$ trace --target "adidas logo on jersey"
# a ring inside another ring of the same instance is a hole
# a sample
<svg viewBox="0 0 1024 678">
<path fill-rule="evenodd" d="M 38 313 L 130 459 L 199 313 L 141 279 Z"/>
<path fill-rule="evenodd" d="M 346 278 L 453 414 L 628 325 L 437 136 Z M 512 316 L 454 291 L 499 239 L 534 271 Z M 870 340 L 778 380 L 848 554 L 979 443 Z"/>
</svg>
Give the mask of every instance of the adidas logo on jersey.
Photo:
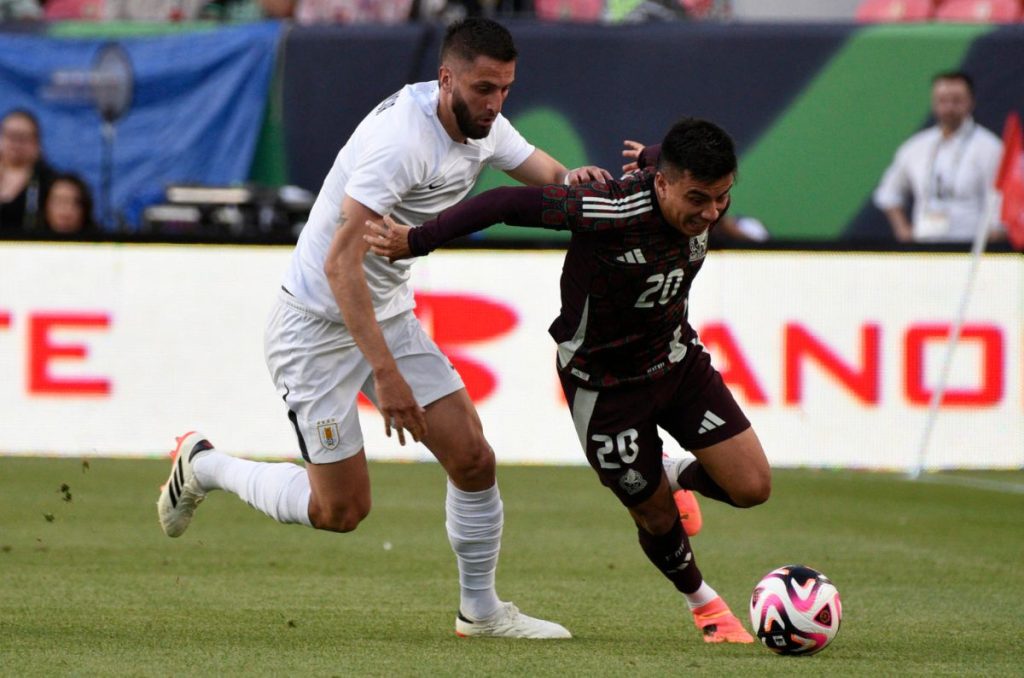
<svg viewBox="0 0 1024 678">
<path fill-rule="evenodd" d="M 726 423 L 723 419 L 709 410 L 704 413 L 702 424 L 698 432 L 698 433 L 703 434 L 715 429 Z"/>
<path fill-rule="evenodd" d="M 640 248 L 634 248 L 634 249 L 616 257 L 615 256 L 615 261 L 634 264 L 644 264 L 646 261 Z"/>
</svg>

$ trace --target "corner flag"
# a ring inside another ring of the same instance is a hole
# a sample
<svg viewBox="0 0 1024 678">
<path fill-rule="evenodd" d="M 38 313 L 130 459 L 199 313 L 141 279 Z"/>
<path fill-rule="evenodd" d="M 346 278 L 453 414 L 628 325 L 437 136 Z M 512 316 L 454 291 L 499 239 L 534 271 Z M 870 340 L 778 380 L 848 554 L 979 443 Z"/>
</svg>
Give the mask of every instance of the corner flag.
<svg viewBox="0 0 1024 678">
<path fill-rule="evenodd" d="M 1000 219 L 1005 226 L 1011 244 L 1017 251 L 1024 251 L 1024 135 L 1022 131 L 1020 115 L 1016 112 L 1011 112 L 1007 117 L 1003 134 L 1004 152 L 996 178 L 995 186 L 1002 194 L 1002 204 Z"/>
</svg>

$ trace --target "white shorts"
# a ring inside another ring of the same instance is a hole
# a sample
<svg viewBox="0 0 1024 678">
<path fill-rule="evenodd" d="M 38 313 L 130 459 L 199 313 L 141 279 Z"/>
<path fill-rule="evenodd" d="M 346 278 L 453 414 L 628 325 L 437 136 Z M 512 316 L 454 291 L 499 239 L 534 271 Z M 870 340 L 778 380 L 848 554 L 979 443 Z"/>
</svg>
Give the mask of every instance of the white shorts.
<svg viewBox="0 0 1024 678">
<path fill-rule="evenodd" d="M 363 448 L 363 438 L 358 418 L 357 399 L 360 391 L 376 404 L 372 370 L 344 326 L 315 315 L 283 291 L 268 316 L 264 340 L 266 362 L 276 388 L 288 407 L 288 417 L 294 427 L 302 456 L 309 463 L 321 464 L 339 461 L 355 455 Z M 461 378 L 448 359 L 425 332 L 411 310 L 379 323 L 384 337 L 402 375 L 409 384 L 418 403 L 423 407 L 465 387 Z"/>
</svg>

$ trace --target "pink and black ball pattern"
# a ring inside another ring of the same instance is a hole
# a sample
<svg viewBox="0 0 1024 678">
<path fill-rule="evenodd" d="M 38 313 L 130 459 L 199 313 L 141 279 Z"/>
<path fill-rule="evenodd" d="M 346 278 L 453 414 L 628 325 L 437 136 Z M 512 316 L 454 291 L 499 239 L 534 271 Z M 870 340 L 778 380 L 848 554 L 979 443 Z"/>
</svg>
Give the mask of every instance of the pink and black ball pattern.
<svg viewBox="0 0 1024 678">
<path fill-rule="evenodd" d="M 835 637 L 838 632 L 842 615 L 841 601 L 836 587 L 824 574 L 807 566 L 794 564 L 781 567 L 767 574 L 754 588 L 750 602 L 751 624 L 762 644 L 770 650 L 783 655 L 812 655 L 824 649 Z"/>
</svg>

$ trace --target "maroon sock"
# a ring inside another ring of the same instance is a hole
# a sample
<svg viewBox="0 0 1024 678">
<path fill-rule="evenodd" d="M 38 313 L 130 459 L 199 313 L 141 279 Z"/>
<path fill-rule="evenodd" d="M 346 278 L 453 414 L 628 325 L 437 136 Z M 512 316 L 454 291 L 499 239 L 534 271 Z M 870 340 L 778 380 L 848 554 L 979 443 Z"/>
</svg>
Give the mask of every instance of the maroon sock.
<svg viewBox="0 0 1024 678">
<path fill-rule="evenodd" d="M 669 579 L 678 590 L 684 593 L 692 593 L 699 588 L 703 580 L 697 565 L 687 537 L 679 520 L 675 520 L 671 529 L 666 534 L 655 536 L 638 527 L 639 542 L 648 559 Z"/>
<path fill-rule="evenodd" d="M 709 498 L 724 502 L 733 506 L 738 506 L 720 485 L 712 479 L 699 461 L 692 461 L 680 474 L 677 480 L 681 488 L 695 491 Z"/>
</svg>

